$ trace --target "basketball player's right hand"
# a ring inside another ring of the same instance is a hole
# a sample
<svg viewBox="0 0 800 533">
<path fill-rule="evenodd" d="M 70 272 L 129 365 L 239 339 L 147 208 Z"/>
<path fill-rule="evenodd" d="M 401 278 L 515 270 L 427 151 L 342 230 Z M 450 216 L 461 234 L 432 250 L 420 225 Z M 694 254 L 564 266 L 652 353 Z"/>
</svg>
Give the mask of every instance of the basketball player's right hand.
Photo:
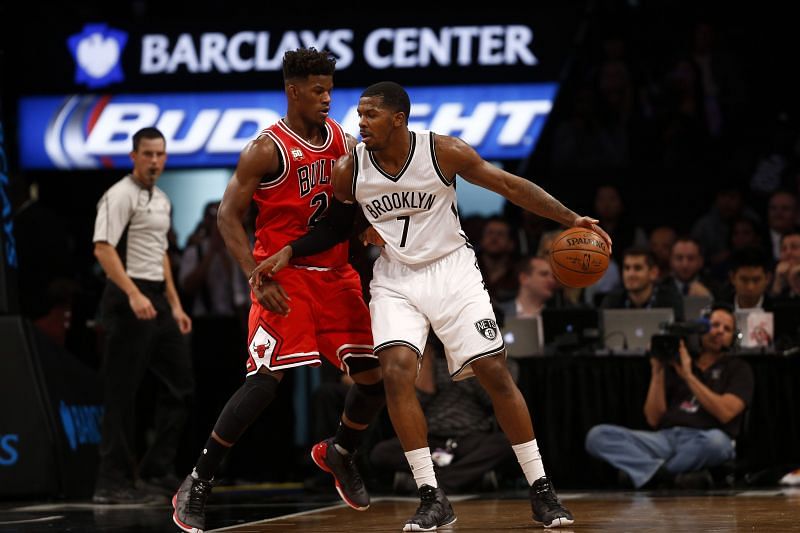
<svg viewBox="0 0 800 533">
<path fill-rule="evenodd" d="M 364 231 L 359 234 L 359 239 L 365 247 L 370 244 L 380 247 L 382 247 L 386 244 L 384 240 L 380 235 L 374 228 L 373 226 L 368 226 Z"/>
<path fill-rule="evenodd" d="M 612 252 L 612 241 L 609 235 L 598 225 L 600 220 L 585 216 L 580 216 L 574 220 L 573 226 L 580 227 L 585 227 L 594 231 L 600 235 L 605 240 L 609 250 L 609 256 Z"/>
<path fill-rule="evenodd" d="M 157 313 L 149 298 L 140 292 L 138 292 L 129 296 L 129 304 L 136 317 L 141 320 L 148 320 L 156 318 Z"/>
</svg>

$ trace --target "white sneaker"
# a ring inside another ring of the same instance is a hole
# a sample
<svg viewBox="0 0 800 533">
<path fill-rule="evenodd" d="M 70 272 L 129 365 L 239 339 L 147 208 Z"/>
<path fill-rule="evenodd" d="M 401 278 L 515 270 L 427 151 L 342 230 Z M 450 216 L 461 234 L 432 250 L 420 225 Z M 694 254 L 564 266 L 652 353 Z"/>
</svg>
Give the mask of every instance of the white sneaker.
<svg viewBox="0 0 800 533">
<path fill-rule="evenodd" d="M 781 478 L 780 483 L 784 485 L 796 486 L 800 486 L 800 467 L 786 474 Z"/>
</svg>

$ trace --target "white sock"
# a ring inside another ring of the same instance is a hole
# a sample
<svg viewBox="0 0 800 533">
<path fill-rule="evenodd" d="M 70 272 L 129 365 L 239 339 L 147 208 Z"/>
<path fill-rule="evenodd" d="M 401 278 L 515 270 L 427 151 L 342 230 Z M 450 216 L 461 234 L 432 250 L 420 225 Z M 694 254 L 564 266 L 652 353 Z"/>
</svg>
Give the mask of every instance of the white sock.
<svg viewBox="0 0 800 533">
<path fill-rule="evenodd" d="M 528 442 L 511 446 L 515 453 L 529 485 L 531 485 L 540 478 L 545 476 L 545 473 L 540 453 L 535 439 Z"/>
<path fill-rule="evenodd" d="M 404 453 L 408 462 L 418 488 L 425 484 L 429 485 L 434 488 L 439 487 L 435 476 L 433 464 L 431 457 L 430 449 L 426 447 L 410 451 Z"/>
</svg>

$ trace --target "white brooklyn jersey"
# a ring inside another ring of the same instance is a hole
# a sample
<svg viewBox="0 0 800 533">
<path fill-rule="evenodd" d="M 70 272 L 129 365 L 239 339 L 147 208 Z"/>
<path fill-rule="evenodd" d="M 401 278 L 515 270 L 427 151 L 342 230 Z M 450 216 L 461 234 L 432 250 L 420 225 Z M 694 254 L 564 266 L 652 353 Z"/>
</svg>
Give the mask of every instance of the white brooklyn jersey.
<svg viewBox="0 0 800 533">
<path fill-rule="evenodd" d="M 432 132 L 411 132 L 411 146 L 408 158 L 398 174 L 393 176 L 381 169 L 363 143 L 358 144 L 355 151 L 353 193 L 363 210 L 366 218 L 386 242 L 383 252 L 388 259 L 408 264 L 426 263 L 444 256 L 465 245 L 467 240 L 458 220 L 455 187 L 443 173 L 437 164 L 433 147 L 435 136 Z"/>
</svg>

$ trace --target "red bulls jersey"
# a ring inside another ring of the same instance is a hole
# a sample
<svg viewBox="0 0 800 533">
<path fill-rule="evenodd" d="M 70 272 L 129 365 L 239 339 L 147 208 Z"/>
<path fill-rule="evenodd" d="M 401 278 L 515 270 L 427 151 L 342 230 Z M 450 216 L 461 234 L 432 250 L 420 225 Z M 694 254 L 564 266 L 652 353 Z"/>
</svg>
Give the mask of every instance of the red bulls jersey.
<svg viewBox="0 0 800 533">
<path fill-rule="evenodd" d="M 258 208 L 255 233 L 254 258 L 260 261 L 279 251 L 282 247 L 307 233 L 311 227 L 326 215 L 333 197 L 331 178 L 333 166 L 336 160 L 347 152 L 346 136 L 338 123 L 328 117 L 325 124 L 326 136 L 323 145 L 313 146 L 291 131 L 282 120 L 265 129 L 262 133 L 267 135 L 275 142 L 283 163 L 283 172 L 278 176 L 270 179 L 264 178 L 253 196 Z M 320 267 L 336 267 L 346 264 L 348 259 L 348 240 L 316 255 L 292 259 L 293 264 Z"/>
</svg>

